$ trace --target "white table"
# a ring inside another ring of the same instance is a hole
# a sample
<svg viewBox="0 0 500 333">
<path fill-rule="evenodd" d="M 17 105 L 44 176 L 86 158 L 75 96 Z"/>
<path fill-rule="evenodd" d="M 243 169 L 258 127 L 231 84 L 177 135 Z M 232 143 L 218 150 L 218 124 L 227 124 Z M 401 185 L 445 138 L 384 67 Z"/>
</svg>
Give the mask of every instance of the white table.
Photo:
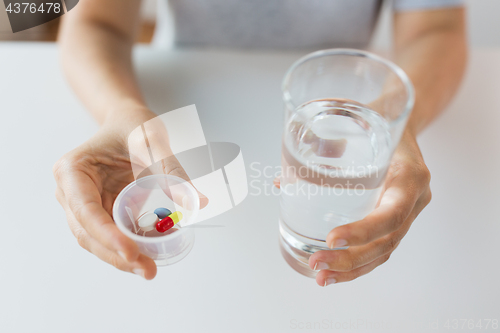
<svg viewBox="0 0 500 333">
<path fill-rule="evenodd" d="M 64 213 L 54 197 L 55 184 L 51 171 L 52 164 L 66 152 L 79 145 L 96 131 L 97 126 L 71 92 L 60 71 L 56 47 L 51 44 L 24 44 L 2 43 L 0 47 L 0 83 L 2 118 L 0 136 L 1 176 L 0 205 L 2 228 L 0 235 L 0 332 L 307 332 L 309 325 L 321 327 L 315 331 L 396 332 L 447 331 L 445 322 L 463 319 L 483 320 L 483 330 L 487 319 L 500 320 L 499 255 L 500 218 L 498 214 L 500 179 L 500 49 L 473 51 L 466 80 L 448 112 L 432 125 L 421 137 L 422 150 L 432 174 L 433 201 L 420 216 L 389 261 L 368 275 L 351 282 L 321 288 L 315 282 L 293 271 L 282 258 L 278 246 L 278 201 L 276 196 L 251 195 L 233 210 L 199 224 L 194 250 L 180 263 L 159 269 L 157 277 L 151 282 L 114 269 L 80 248 L 66 225 Z M 136 57 L 142 86 L 153 110 L 161 112 L 196 103 L 208 141 L 228 141 L 240 144 L 250 180 L 256 176 L 249 166 L 253 162 L 274 166 L 279 165 L 282 116 L 280 81 L 285 71 L 301 54 L 271 53 L 189 52 L 162 53 L 154 49 L 140 48 Z M 272 182 L 272 177 L 261 177 L 262 181 Z"/>
</svg>

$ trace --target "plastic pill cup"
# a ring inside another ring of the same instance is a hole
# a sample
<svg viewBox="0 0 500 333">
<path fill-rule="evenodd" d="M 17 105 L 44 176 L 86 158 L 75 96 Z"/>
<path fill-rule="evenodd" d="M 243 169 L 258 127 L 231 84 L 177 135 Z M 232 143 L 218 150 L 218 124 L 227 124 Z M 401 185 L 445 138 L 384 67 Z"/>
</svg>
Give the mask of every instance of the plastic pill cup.
<svg viewBox="0 0 500 333">
<path fill-rule="evenodd" d="M 194 228 L 184 227 L 194 222 L 199 210 L 199 198 L 197 192 L 190 183 L 178 177 L 164 174 L 159 174 L 142 177 L 125 187 L 116 198 L 113 208 L 113 218 L 120 231 L 130 238 L 138 245 L 140 252 L 153 259 L 159 267 L 173 264 L 183 259 L 191 250 L 194 244 Z M 159 207 L 166 208 L 173 212 L 182 212 L 183 219 L 172 228 L 164 233 L 160 233 L 155 229 L 145 232 L 139 228 L 138 223 L 139 218 L 146 214 L 151 213 Z"/>
</svg>

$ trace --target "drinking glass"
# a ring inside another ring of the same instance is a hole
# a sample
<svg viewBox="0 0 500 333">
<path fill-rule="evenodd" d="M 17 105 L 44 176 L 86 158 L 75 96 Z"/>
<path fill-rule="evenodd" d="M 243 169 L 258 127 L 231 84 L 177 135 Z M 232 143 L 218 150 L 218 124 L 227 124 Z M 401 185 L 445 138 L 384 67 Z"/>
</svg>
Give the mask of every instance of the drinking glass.
<svg viewBox="0 0 500 333">
<path fill-rule="evenodd" d="M 294 63 L 284 77 L 282 88 L 285 107 L 285 120 L 282 147 L 282 175 L 280 181 L 280 245 L 283 256 L 294 269 L 307 276 L 314 277 L 317 272 L 310 269 L 308 263 L 310 255 L 321 250 L 330 250 L 325 243 L 327 234 L 335 227 L 362 219 L 376 207 L 382 193 L 384 181 L 392 155 L 399 142 L 414 103 L 414 92 L 411 82 L 403 70 L 391 62 L 369 52 L 351 49 L 330 49 L 312 53 Z"/>
</svg>

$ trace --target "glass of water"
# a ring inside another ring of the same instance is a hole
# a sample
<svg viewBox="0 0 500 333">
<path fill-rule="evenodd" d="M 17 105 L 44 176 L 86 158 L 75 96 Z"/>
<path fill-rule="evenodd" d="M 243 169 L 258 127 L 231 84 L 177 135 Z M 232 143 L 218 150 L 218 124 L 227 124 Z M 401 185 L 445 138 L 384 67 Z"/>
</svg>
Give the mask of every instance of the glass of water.
<svg viewBox="0 0 500 333">
<path fill-rule="evenodd" d="M 376 207 L 381 195 L 386 174 L 394 151 L 399 142 L 414 103 L 414 92 L 411 82 L 403 70 L 391 62 L 368 52 L 351 49 L 332 49 L 312 53 L 295 62 L 285 76 L 282 87 L 285 106 L 285 120 L 282 149 L 282 166 L 280 208 L 280 245 L 283 256 L 294 269 L 307 276 L 314 277 L 317 272 L 310 269 L 308 263 L 309 258 L 315 251 L 328 250 L 325 237 L 335 227 L 362 219 Z"/>
</svg>

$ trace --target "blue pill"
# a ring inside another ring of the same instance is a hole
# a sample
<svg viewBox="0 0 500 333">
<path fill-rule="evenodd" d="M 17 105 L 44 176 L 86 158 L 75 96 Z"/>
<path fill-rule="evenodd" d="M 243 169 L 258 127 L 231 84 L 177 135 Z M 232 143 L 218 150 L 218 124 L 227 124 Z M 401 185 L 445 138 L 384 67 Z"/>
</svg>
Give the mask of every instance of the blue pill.
<svg viewBox="0 0 500 333">
<path fill-rule="evenodd" d="M 163 219 L 173 213 L 168 209 L 164 208 L 156 208 L 158 209 L 154 210 L 154 214 L 155 214 L 161 219 Z"/>
</svg>

